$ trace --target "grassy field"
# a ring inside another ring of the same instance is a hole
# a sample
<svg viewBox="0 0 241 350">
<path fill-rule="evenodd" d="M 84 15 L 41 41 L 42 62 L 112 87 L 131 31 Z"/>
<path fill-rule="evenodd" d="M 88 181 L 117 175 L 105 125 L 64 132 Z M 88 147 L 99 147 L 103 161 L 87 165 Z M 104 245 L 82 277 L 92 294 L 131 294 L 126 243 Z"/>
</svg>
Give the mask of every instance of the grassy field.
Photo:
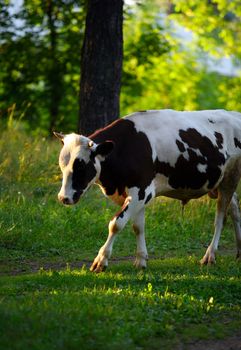
<svg viewBox="0 0 241 350">
<path fill-rule="evenodd" d="M 135 238 L 129 225 L 119 234 L 107 272 L 96 275 L 89 272 L 88 267 L 106 238 L 108 222 L 118 208 L 105 199 L 97 188 L 90 190 L 78 205 L 73 207 L 65 207 L 56 202 L 61 180 L 58 165 L 58 154 L 60 147 L 59 142 L 39 138 L 33 139 L 13 127 L 3 133 L 0 140 L 0 349 L 9 350 L 44 349 L 168 349 L 189 348 L 189 344 L 199 339 L 217 339 L 240 333 L 241 321 L 241 290 L 240 265 L 235 259 L 235 243 L 231 221 L 228 217 L 221 239 L 216 266 L 200 267 L 199 261 L 212 237 L 215 202 L 205 197 L 187 204 L 182 216 L 181 203 L 159 197 L 148 206 L 146 217 L 147 221 L 146 236 L 150 259 L 147 271 L 135 271 L 132 265 L 135 252 Z"/>
</svg>

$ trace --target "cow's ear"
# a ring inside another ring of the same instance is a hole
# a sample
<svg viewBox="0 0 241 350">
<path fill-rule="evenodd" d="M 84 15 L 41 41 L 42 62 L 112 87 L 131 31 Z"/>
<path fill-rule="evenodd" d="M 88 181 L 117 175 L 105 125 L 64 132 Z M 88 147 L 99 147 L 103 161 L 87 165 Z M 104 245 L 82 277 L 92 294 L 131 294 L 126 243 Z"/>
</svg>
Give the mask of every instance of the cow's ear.
<svg viewBox="0 0 241 350">
<path fill-rule="evenodd" d="M 58 140 L 59 138 L 63 145 L 64 142 L 63 140 L 64 140 L 65 135 L 61 133 L 55 132 L 53 132 L 54 136 L 58 138 Z"/>
<path fill-rule="evenodd" d="M 101 155 L 99 156 L 105 157 L 111 153 L 114 147 L 114 143 L 111 141 L 106 141 L 98 145 L 97 146 L 95 152 L 96 155 Z"/>
</svg>

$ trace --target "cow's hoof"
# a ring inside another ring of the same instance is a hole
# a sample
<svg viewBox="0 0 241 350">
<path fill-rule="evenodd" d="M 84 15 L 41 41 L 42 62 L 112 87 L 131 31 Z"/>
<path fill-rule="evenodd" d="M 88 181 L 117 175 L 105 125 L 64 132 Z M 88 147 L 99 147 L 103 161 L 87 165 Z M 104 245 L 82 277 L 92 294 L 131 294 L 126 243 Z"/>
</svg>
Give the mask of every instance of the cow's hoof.
<svg viewBox="0 0 241 350">
<path fill-rule="evenodd" d="M 97 273 L 104 272 L 106 270 L 107 266 L 105 266 L 95 263 L 97 264 L 92 264 L 91 268 L 90 266 L 90 271 L 93 272 Z"/>
<path fill-rule="evenodd" d="M 200 260 L 200 264 L 203 265 L 212 265 L 216 264 L 215 256 L 211 255 L 206 255 Z"/>
<path fill-rule="evenodd" d="M 107 267 L 108 266 L 101 263 L 97 260 L 95 259 L 93 263 L 90 268 L 90 271 L 93 272 L 97 273 L 105 271 Z"/>
<path fill-rule="evenodd" d="M 134 266 L 138 269 L 146 269 L 147 265 L 148 255 L 144 252 L 137 252 L 136 258 L 134 264 Z"/>
<path fill-rule="evenodd" d="M 144 259 L 136 258 L 136 259 L 133 265 L 134 265 L 134 267 L 141 270 L 142 268 L 142 270 L 146 269 L 147 265 L 146 260 Z"/>
<path fill-rule="evenodd" d="M 237 261 L 241 261 L 241 255 L 239 249 L 237 252 L 236 259 Z"/>
</svg>

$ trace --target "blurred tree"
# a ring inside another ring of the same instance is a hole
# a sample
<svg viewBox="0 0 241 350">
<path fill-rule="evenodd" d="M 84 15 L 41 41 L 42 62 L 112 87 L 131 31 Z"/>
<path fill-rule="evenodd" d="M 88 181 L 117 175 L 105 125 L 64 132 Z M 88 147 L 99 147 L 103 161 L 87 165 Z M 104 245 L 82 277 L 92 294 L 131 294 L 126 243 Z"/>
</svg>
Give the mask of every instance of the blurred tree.
<svg viewBox="0 0 241 350">
<path fill-rule="evenodd" d="M 104 126 L 119 117 L 119 99 L 122 67 L 123 45 L 122 27 L 123 21 L 123 0 L 88 0 L 85 35 L 82 51 L 81 68 L 80 99 L 79 126 L 80 132 L 89 134 L 95 130 Z"/>
<path fill-rule="evenodd" d="M 176 20 L 182 25 L 191 30 L 194 34 L 194 43 L 204 51 L 210 55 L 211 59 L 227 57 L 233 60 L 233 64 L 240 67 L 241 59 L 241 45 L 238 44 L 241 42 L 241 4 L 240 0 L 179 0 L 171 0 L 173 13 L 169 18 Z M 239 76 L 222 77 L 217 87 L 218 93 L 217 97 L 219 104 L 228 109 L 241 110 L 241 75 L 239 72 Z"/>
<path fill-rule="evenodd" d="M 4 39 L 8 38 L 8 36 L 11 32 L 12 22 L 12 18 L 11 18 L 9 10 L 10 6 L 10 1 L 8 0 L 0 0 L 0 27 L 1 41 Z"/>
<path fill-rule="evenodd" d="M 196 35 L 196 40 L 203 50 L 208 52 L 218 57 L 225 55 L 234 55 L 241 58 L 241 46 L 236 44 L 241 42 L 241 4 L 240 0 L 169 0 L 172 4 L 172 13 L 170 18 L 177 20 L 179 23 L 193 31 Z"/>
<path fill-rule="evenodd" d="M 1 95 L 0 108 L 3 114 L 12 103 L 17 103 L 17 109 L 25 112 L 25 119 L 29 121 L 31 127 L 47 130 L 55 128 L 69 129 L 75 127 L 78 110 L 78 94 L 80 70 L 79 63 L 79 50 L 83 37 L 84 9 L 80 1 L 74 0 L 24 0 L 21 8 L 17 8 L 17 12 L 12 14 L 11 35 L 1 41 L 1 53 L 0 62 L 2 69 L 0 73 L 0 87 Z M 0 22 L 1 30 L 6 33 L 6 29 Z"/>
<path fill-rule="evenodd" d="M 229 1 L 173 0 L 147 0 L 141 2 L 126 20 L 125 29 L 123 80 L 121 99 L 121 109 L 123 114 L 142 109 L 166 108 L 185 109 L 223 108 L 241 110 L 240 95 L 241 86 L 239 77 L 225 76 L 217 72 L 212 72 L 207 63 L 207 56 L 209 61 L 214 59 L 213 50 L 219 58 L 227 52 L 228 46 L 231 57 L 239 61 L 239 53 L 240 47 L 231 46 L 232 40 L 226 46 L 227 40 L 222 40 L 218 37 L 226 30 L 232 38 L 237 38 L 240 32 L 239 19 L 240 8 L 236 11 L 239 1 L 235 0 L 231 8 L 225 7 Z M 186 27 L 192 30 L 192 41 L 188 41 L 183 38 L 183 32 Z M 152 46 L 145 41 L 147 26 L 152 37 L 155 35 L 155 40 L 151 40 Z M 223 17 L 219 18 L 217 3 L 222 4 L 222 11 Z M 210 23 L 214 23 L 212 32 Z"/>
<path fill-rule="evenodd" d="M 63 88 L 63 78 L 65 67 L 62 65 L 58 55 L 57 48 L 57 42 L 58 38 L 57 25 L 58 14 L 60 9 L 54 2 L 54 0 L 48 0 L 44 5 L 44 11 L 47 17 L 47 24 L 49 32 L 49 39 L 50 43 L 49 48 L 49 63 L 48 80 L 50 99 L 50 104 L 49 108 L 50 112 L 50 118 L 49 131 L 51 132 L 55 128 L 59 115 L 59 109 L 61 98 L 64 93 Z"/>
<path fill-rule="evenodd" d="M 150 90 L 156 89 L 156 72 L 153 77 L 153 71 L 158 72 L 160 63 L 164 60 L 164 54 L 171 50 L 170 45 L 165 37 L 164 29 L 160 23 L 158 8 L 149 1 L 144 2 L 146 3 L 141 4 L 134 9 L 127 9 L 125 17 L 124 35 L 125 39 L 124 44 L 124 59 L 122 79 L 121 102 L 121 107 L 122 115 L 136 110 L 152 108 L 162 108 L 158 98 L 154 103 L 155 97 L 150 100 L 147 96 Z M 160 88 L 163 82 L 159 82 Z"/>
<path fill-rule="evenodd" d="M 64 131 L 76 129 L 79 107 L 80 113 L 79 127 L 81 131 L 87 132 L 102 126 L 117 117 L 119 109 L 118 100 L 120 85 L 122 46 L 122 0 L 89 0 L 89 15 L 86 19 L 86 0 L 23 0 L 22 6 L 18 6 L 11 0 L 0 0 L 0 117 L 6 117 L 10 107 L 16 104 L 16 116 L 22 118 L 29 129 L 47 133 L 52 127 Z M 241 25 L 241 11 L 240 0 L 138 0 L 134 6 L 126 5 L 124 9 L 124 55 L 120 107 L 122 115 L 141 109 L 165 108 L 188 109 L 223 108 L 241 110 L 241 76 L 235 72 L 236 76 L 225 76 L 217 72 L 210 71 L 207 61 L 227 55 L 239 66 L 241 61 Z M 82 75 L 81 91 L 79 96 L 80 66 L 80 48 L 83 42 L 85 18 L 86 22 L 85 41 L 82 52 L 83 57 L 81 65 Z M 180 33 L 184 28 L 190 29 L 192 38 L 188 43 Z"/>
</svg>

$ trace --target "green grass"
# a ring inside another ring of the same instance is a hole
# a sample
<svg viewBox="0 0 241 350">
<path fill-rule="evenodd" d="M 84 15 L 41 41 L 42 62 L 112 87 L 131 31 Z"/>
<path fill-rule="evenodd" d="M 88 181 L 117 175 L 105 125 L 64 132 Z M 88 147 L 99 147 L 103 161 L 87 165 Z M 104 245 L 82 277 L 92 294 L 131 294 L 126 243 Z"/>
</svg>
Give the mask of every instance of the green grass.
<svg viewBox="0 0 241 350">
<path fill-rule="evenodd" d="M 183 217 L 180 202 L 159 198 L 151 203 L 146 212 L 146 234 L 148 250 L 151 257 L 146 272 L 139 272 L 134 269 L 130 260 L 122 262 L 110 261 L 107 272 L 96 275 L 89 272 L 88 267 L 107 237 L 108 222 L 118 209 L 104 197 L 97 188 L 91 189 L 76 207 L 64 207 L 57 202 L 57 194 L 60 187 L 60 175 L 57 163 L 60 146 L 57 142 L 40 138 L 34 139 L 15 129 L 3 132 L 0 142 L 0 349 L 8 350 L 22 349 L 124 349 L 171 349 L 195 339 L 208 339 L 225 337 L 241 330 L 241 290 L 240 265 L 235 259 L 235 243 L 231 221 L 228 217 L 221 239 L 216 267 L 200 267 L 199 261 L 212 237 L 215 202 L 205 197 L 200 200 L 191 201 L 185 208 Z M 118 258 L 135 255 L 135 238 L 129 225 L 119 235 L 114 246 L 113 257 Z M 88 266 L 78 269 L 70 267 L 84 261 Z M 33 273 L 33 266 L 37 267 L 38 273 Z"/>
<path fill-rule="evenodd" d="M 207 339 L 211 337 L 223 337 L 241 326 L 240 313 L 240 267 L 229 258 L 221 258 L 216 269 L 200 268 L 195 258 L 191 257 L 186 258 L 170 258 L 150 262 L 149 272 L 134 272 L 131 263 L 124 263 L 117 265 L 112 265 L 109 272 L 96 275 L 92 274 L 84 268 L 80 270 L 73 270 L 67 269 L 61 272 L 41 270 L 38 274 L 13 277 L 5 277 L 1 279 L 0 293 L 1 297 L 0 310 L 1 345 L 3 349 L 80 349 L 121 349 L 125 347 L 129 349 L 159 349 L 161 344 L 166 349 L 173 349 L 174 345 L 194 339 Z"/>
</svg>

